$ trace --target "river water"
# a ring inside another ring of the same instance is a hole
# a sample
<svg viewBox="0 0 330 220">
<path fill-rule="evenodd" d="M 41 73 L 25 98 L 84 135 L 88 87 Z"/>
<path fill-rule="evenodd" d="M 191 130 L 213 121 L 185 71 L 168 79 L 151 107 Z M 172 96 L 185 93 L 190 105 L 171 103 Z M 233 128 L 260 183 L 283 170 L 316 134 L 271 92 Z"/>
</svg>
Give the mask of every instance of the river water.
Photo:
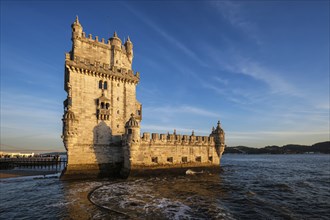
<svg viewBox="0 0 330 220">
<path fill-rule="evenodd" d="M 298 219 L 330 219 L 330 155 L 240 155 L 224 154 L 221 162 L 222 170 L 219 174 L 209 175 L 208 173 L 174 177 L 168 176 L 155 178 L 139 178 L 114 181 L 104 180 L 68 182 L 60 180 L 56 177 L 30 177 L 6 179 L 0 180 L 0 219 Z"/>
</svg>

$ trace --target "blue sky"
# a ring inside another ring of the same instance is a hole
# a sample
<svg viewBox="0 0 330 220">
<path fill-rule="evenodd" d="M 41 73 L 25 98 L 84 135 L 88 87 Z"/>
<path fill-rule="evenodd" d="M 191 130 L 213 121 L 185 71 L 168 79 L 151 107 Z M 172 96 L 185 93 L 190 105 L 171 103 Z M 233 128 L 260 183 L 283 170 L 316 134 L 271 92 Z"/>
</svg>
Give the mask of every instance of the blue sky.
<svg viewBox="0 0 330 220">
<path fill-rule="evenodd" d="M 134 47 L 133 70 L 141 72 L 141 81 L 137 88 L 137 98 L 143 105 L 142 131 L 165 133 L 176 129 L 178 133 L 189 134 L 194 130 L 196 135 L 208 135 L 219 119 L 226 133 L 226 144 L 230 146 L 243 145 L 257 147 L 268 145 L 282 145 L 291 143 L 306 144 L 329 140 L 329 1 L 257 1 L 130 1 L 126 2 L 86 1 L 79 2 L 61 1 L 1 1 L 1 150 L 60 150 L 64 150 L 61 138 L 63 103 L 66 95 L 63 89 L 64 71 L 64 53 L 71 49 L 71 25 L 77 14 L 86 34 L 108 39 L 116 31 L 123 40 L 129 35 Z"/>
</svg>

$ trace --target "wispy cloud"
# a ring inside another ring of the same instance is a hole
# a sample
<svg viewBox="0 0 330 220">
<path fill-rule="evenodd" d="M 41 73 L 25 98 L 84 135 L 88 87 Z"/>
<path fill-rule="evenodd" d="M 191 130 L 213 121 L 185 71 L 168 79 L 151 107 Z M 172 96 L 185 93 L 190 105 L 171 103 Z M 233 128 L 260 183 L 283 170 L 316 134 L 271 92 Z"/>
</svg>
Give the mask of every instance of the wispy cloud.
<svg viewBox="0 0 330 220">
<path fill-rule="evenodd" d="M 260 131 L 242 132 L 238 132 L 232 131 L 234 132 L 228 131 L 227 134 L 228 134 L 240 136 L 240 135 L 245 136 L 252 136 L 250 135 L 259 136 L 267 135 L 276 136 L 283 136 L 302 135 L 309 135 L 324 134 L 328 134 L 329 131 L 325 130 L 313 131 L 304 131 L 306 130 L 298 131 L 299 130 L 294 131 L 290 130 L 285 131 L 281 130 L 283 131 Z"/>
<path fill-rule="evenodd" d="M 244 53 L 238 49 L 233 48 L 229 50 L 225 53 L 217 48 L 205 45 L 204 48 L 204 54 L 209 57 L 208 61 L 212 62 L 212 66 L 219 69 L 223 72 L 233 74 L 239 74 L 247 76 L 254 80 L 267 86 L 270 90 L 262 92 L 272 94 L 283 95 L 287 95 L 300 97 L 301 93 L 295 85 L 283 77 L 283 73 L 271 67 L 264 65 L 262 61 L 256 60 L 248 56 L 244 56 Z M 235 89 L 238 95 L 239 91 L 234 85 L 228 86 L 228 81 L 216 75 L 212 79 L 207 81 L 207 77 L 204 81 L 206 86 L 213 90 L 215 89 L 211 85 L 219 84 L 219 83 L 225 86 L 231 90 Z M 243 91 L 245 92 L 240 94 L 243 95 L 247 92 Z M 251 93 L 254 90 L 250 90 Z"/>
<path fill-rule="evenodd" d="M 224 85 L 228 85 L 229 81 L 228 79 L 224 79 L 218 76 L 214 77 L 215 80 L 220 83 Z"/>
<path fill-rule="evenodd" d="M 244 10 L 242 9 L 242 5 L 237 2 L 226 0 L 222 1 L 212 1 L 210 2 L 219 12 L 223 17 L 225 19 L 234 27 L 238 29 L 252 39 L 258 44 L 262 44 L 262 42 L 257 25 L 253 22 L 249 20 L 247 16 L 244 16 Z"/>
<path fill-rule="evenodd" d="M 222 98 L 227 100 L 236 104 L 239 104 L 242 108 L 247 105 L 252 105 L 256 103 L 264 102 L 267 98 L 264 93 L 258 93 L 257 91 L 253 91 L 241 88 L 236 87 L 238 86 L 231 85 L 221 82 L 220 83 L 217 80 L 213 81 L 202 81 L 201 86 L 206 89 L 211 90 L 216 94 L 220 95 Z"/>
<path fill-rule="evenodd" d="M 232 65 L 227 65 L 226 68 L 230 71 L 234 73 L 244 74 L 253 78 L 256 80 L 259 80 L 263 82 L 268 86 L 271 88 L 271 92 L 274 93 L 280 94 L 289 95 L 299 96 L 299 93 L 295 87 L 287 81 L 280 77 L 280 74 L 275 71 L 268 68 L 264 67 L 257 62 L 248 60 L 239 59 L 236 64 Z"/>
<path fill-rule="evenodd" d="M 209 117 L 215 117 L 220 118 L 220 114 L 204 109 L 192 106 L 186 105 L 176 106 L 172 106 L 166 105 L 168 106 L 164 106 L 148 107 L 144 108 L 144 112 L 148 112 L 145 114 L 150 115 L 154 115 L 155 113 L 163 115 L 168 115 L 185 114 L 189 114 L 202 116 Z"/>
<path fill-rule="evenodd" d="M 2 77 L 7 78 L 11 77 L 16 76 L 17 80 L 22 80 L 29 84 L 35 84 L 43 86 L 44 82 L 51 82 L 60 80 L 59 79 L 57 72 L 63 71 L 60 67 L 55 65 L 48 60 L 38 59 L 40 60 L 35 60 L 28 55 L 26 52 L 16 48 L 13 48 L 7 45 L 5 49 L 1 49 L 1 53 L 5 55 L 3 59 L 1 59 L 1 65 Z M 47 83 L 47 88 L 52 87 L 57 88 L 51 83 Z"/>
<path fill-rule="evenodd" d="M 126 4 L 122 4 L 133 14 L 156 32 L 166 40 L 173 46 L 174 45 L 185 54 L 191 58 L 196 62 L 203 66 L 208 66 L 206 62 L 202 61 L 200 57 L 198 57 L 196 53 L 190 49 L 184 44 L 182 42 L 166 32 L 164 29 L 160 28 L 160 25 L 157 24 L 151 21 L 153 20 L 149 18 L 144 14 L 140 13 L 139 11 L 134 9 L 131 5 Z"/>
</svg>

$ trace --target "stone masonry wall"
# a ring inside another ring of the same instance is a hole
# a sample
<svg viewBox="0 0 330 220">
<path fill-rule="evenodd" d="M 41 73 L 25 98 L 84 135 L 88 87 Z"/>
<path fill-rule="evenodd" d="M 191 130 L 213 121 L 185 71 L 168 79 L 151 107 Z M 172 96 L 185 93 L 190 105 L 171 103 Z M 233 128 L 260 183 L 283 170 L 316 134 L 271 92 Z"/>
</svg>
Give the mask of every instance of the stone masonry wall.
<svg viewBox="0 0 330 220">
<path fill-rule="evenodd" d="M 96 61 L 110 65 L 111 55 L 110 46 L 110 42 L 107 44 L 100 42 L 96 41 L 96 39 L 82 37 L 76 39 L 73 44 L 73 54 L 74 56 L 83 57 L 93 63 Z"/>
<path fill-rule="evenodd" d="M 130 143 L 131 169 L 138 168 L 161 168 L 190 167 L 215 166 L 219 166 L 222 152 L 217 151 L 213 137 L 203 136 L 167 134 L 161 134 L 153 133 L 150 138 L 150 133 L 144 133 L 138 144 Z"/>
<path fill-rule="evenodd" d="M 77 142 L 69 152 L 69 163 L 80 164 L 81 162 L 88 163 L 113 162 L 118 162 L 122 161 L 122 155 L 119 155 L 119 150 L 114 150 L 114 152 L 108 152 L 111 145 L 120 142 L 121 136 L 124 132 L 124 127 L 125 123 L 129 118 L 131 113 L 136 112 L 135 85 L 134 83 L 125 82 L 105 78 L 97 77 L 90 75 L 86 75 L 74 70 L 69 70 L 69 75 L 68 80 L 71 86 L 71 101 L 72 105 L 71 109 L 77 117 L 77 131 L 78 135 Z M 109 120 L 98 120 L 96 116 L 97 100 L 102 94 L 110 100 L 110 115 Z M 108 81 L 108 88 L 105 90 L 99 89 L 99 80 Z"/>
</svg>

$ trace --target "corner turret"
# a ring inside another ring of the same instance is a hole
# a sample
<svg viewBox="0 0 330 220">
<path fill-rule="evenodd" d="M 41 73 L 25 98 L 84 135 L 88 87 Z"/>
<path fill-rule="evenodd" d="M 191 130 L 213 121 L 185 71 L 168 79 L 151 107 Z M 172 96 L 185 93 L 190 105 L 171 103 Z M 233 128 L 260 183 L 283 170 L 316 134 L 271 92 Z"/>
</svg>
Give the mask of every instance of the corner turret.
<svg viewBox="0 0 330 220">
<path fill-rule="evenodd" d="M 108 40 L 110 40 L 111 47 L 112 46 L 117 49 L 121 49 L 122 42 L 120 38 L 119 39 L 116 32 L 115 31 L 113 37 L 112 37 Z"/>
<path fill-rule="evenodd" d="M 62 119 L 63 123 L 62 140 L 67 151 L 69 149 L 67 148 L 71 145 L 75 143 L 75 138 L 73 138 L 77 136 L 77 120 L 75 115 L 73 111 L 71 110 L 71 106 L 69 106 L 67 110 L 65 112 Z"/>
<path fill-rule="evenodd" d="M 111 52 L 112 53 L 111 58 L 111 63 L 110 61 L 111 66 L 117 66 L 117 67 L 122 65 L 122 58 L 121 60 L 122 52 L 122 42 L 120 38 L 118 38 L 117 34 L 115 31 L 113 37 L 110 38 Z"/>
<path fill-rule="evenodd" d="M 126 53 L 127 56 L 130 62 L 131 63 L 132 63 L 133 57 L 133 46 L 132 42 L 131 42 L 129 37 L 128 37 L 125 43 Z"/>
<path fill-rule="evenodd" d="M 217 143 L 218 144 L 222 146 L 224 146 L 225 141 L 224 136 L 224 131 L 221 127 L 221 125 L 220 121 L 218 121 L 216 129 L 212 131 L 213 137 L 214 135 L 215 140 Z"/>
<path fill-rule="evenodd" d="M 218 154 L 222 155 L 223 152 L 225 147 L 225 135 L 224 131 L 221 127 L 220 121 L 218 121 L 216 129 L 214 131 L 214 127 L 212 130 L 211 137 L 214 137 L 214 139 Z"/>
<path fill-rule="evenodd" d="M 138 121 L 135 119 L 134 114 L 131 114 L 131 115 L 130 119 L 126 122 L 125 127 L 125 131 L 126 139 L 129 141 L 138 142 L 140 138 L 140 127 Z"/>
<path fill-rule="evenodd" d="M 79 21 L 78 16 L 76 16 L 76 20 L 74 22 L 71 26 L 72 30 L 72 40 L 73 40 L 78 37 L 81 37 L 82 35 L 83 29 Z"/>
<path fill-rule="evenodd" d="M 132 112 L 130 119 L 126 122 L 125 127 L 125 134 L 123 134 L 123 149 L 124 161 L 123 166 L 120 172 L 121 176 L 127 178 L 130 172 L 130 171 L 134 165 L 137 155 L 142 152 L 139 150 L 140 144 L 140 127 L 138 122 L 135 118 L 133 113 Z"/>
</svg>

